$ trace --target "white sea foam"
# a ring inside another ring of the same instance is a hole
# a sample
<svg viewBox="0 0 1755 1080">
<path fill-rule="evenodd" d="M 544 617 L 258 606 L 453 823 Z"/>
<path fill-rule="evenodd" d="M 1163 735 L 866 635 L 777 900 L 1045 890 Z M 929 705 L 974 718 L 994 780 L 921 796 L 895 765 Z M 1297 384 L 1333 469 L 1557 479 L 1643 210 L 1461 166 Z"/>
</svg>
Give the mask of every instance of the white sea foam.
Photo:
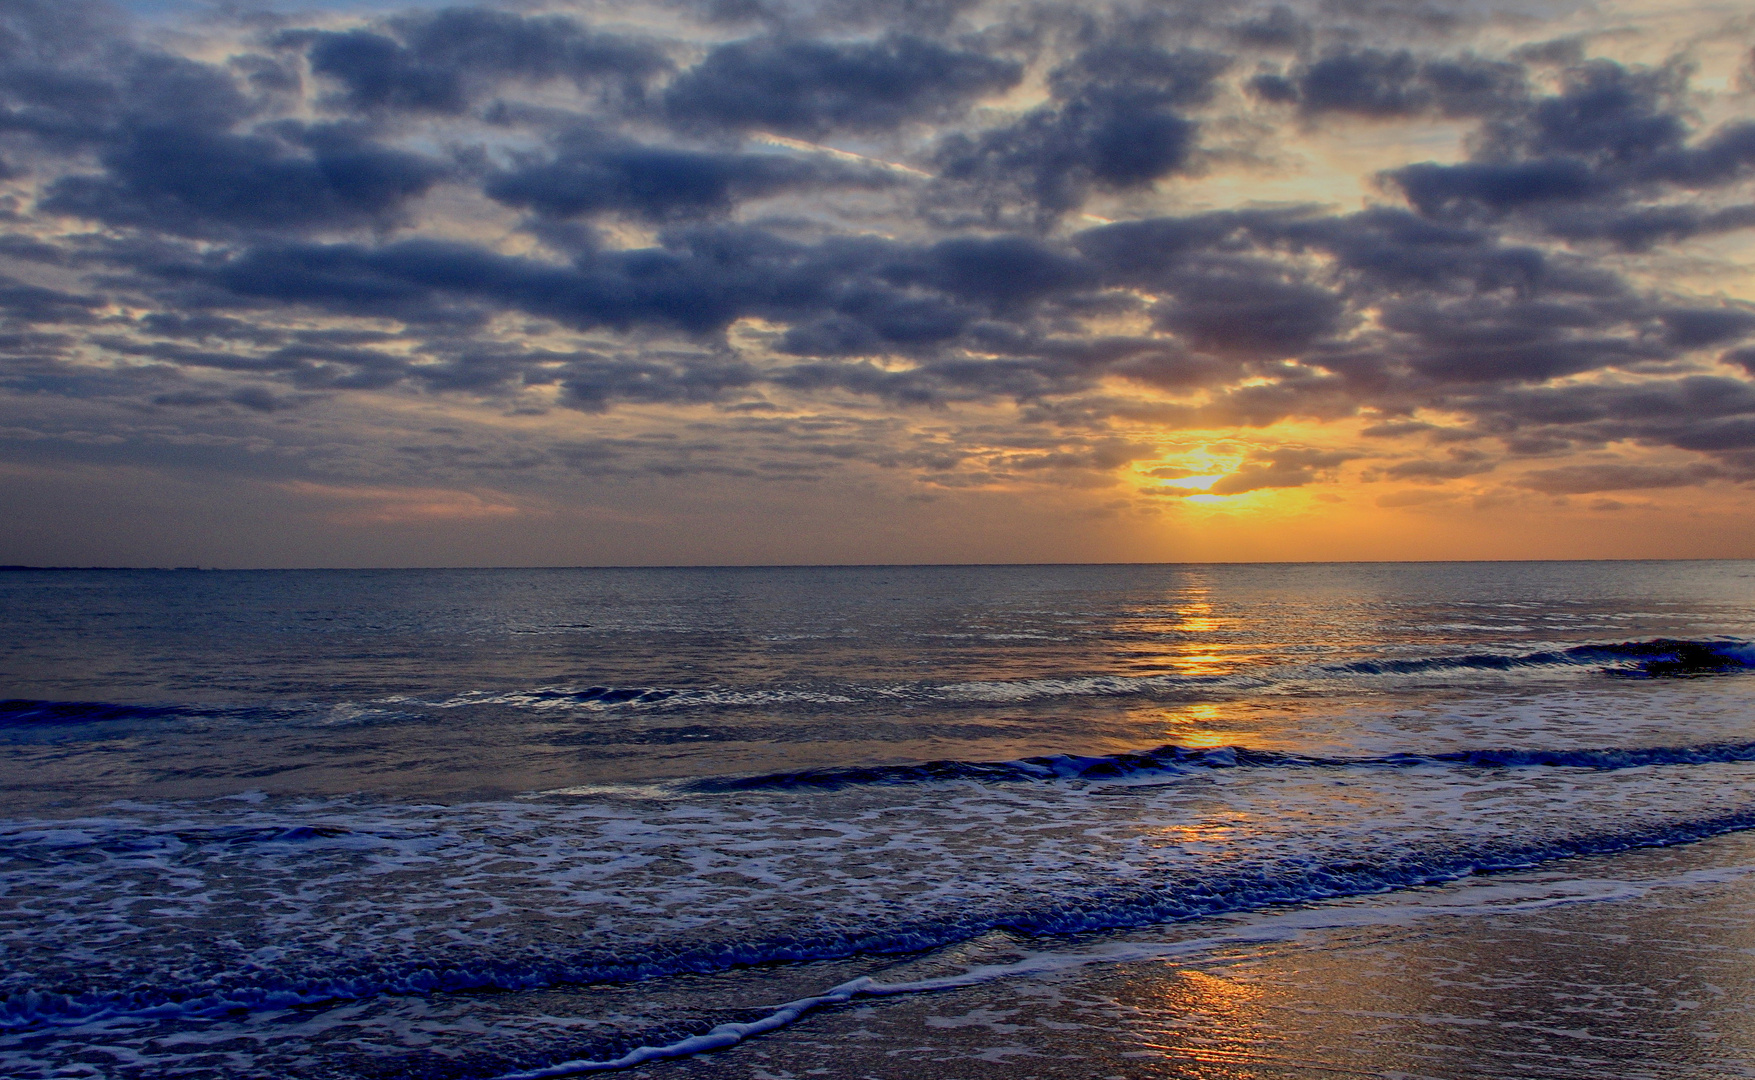
<svg viewBox="0 0 1755 1080">
<path fill-rule="evenodd" d="M 0 945 L 7 960 L 1 1021 L 15 1027 L 125 1014 L 198 1013 L 467 986 L 517 986 L 941 944 L 997 927 L 1070 931 L 1391 886 L 1554 853 L 1658 840 L 1747 811 L 1755 763 L 1729 762 L 1597 772 L 1573 769 L 1228 770 L 1130 788 L 1128 799 L 1092 798 L 1101 787 L 1071 780 L 1009 786 L 971 783 L 676 800 L 525 801 L 444 807 L 327 800 L 241 806 L 232 802 L 54 823 L 13 823 L 0 828 L 8 888 L 0 898 Z M 281 950 L 272 966 L 257 960 L 263 948 Z"/>
<path fill-rule="evenodd" d="M 715 708 L 804 704 L 852 704 L 857 698 L 841 692 L 793 689 L 739 689 L 728 687 L 665 688 L 641 687 L 630 688 L 550 686 L 510 691 L 471 691 L 431 701 L 399 696 L 385 699 L 385 703 L 448 709 L 482 706 L 506 706 L 537 711 L 574 712 L 598 712 L 662 708 Z"/>
<path fill-rule="evenodd" d="M 842 705 L 911 699 L 922 702 L 1019 703 L 1060 698 L 1181 696 L 1254 691 L 1309 693 L 1314 687 L 1332 691 L 1349 683 L 1370 684 L 1489 679 L 1511 688 L 1559 681 L 1574 691 L 1582 674 L 1595 674 L 1605 665 L 1627 664 L 1632 672 L 1649 657 L 1635 651 L 1620 653 L 1614 645 L 1595 652 L 1563 641 L 1525 641 L 1519 649 L 1461 653 L 1387 645 L 1345 663 L 1289 662 L 1295 657 L 1325 650 L 1311 644 L 1281 647 L 1279 657 L 1246 655 L 1222 660 L 1203 660 L 1203 668 L 1136 674 L 1112 673 L 1041 677 L 977 679 L 945 683 L 856 683 L 816 686 L 584 686 L 559 684 L 511 690 L 468 691 L 434 700 L 395 695 L 359 708 L 381 710 L 385 706 L 456 709 L 480 706 L 498 706 L 537 711 L 602 713 L 612 711 Z M 1692 643 L 1733 665 L 1755 666 L 1755 644 L 1730 640 Z M 1412 629 L 1463 632 L 1494 629 L 1483 625 L 1456 623 Z M 1051 639 L 1036 633 L 962 635 L 987 639 Z"/>
</svg>

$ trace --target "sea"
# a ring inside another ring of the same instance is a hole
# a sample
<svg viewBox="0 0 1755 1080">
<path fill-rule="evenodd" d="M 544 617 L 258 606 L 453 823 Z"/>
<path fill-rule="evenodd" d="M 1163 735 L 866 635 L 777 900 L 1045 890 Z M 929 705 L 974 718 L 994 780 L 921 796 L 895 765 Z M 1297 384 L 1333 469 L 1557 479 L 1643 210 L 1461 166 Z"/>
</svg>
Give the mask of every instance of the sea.
<svg viewBox="0 0 1755 1080">
<path fill-rule="evenodd" d="M 639 1077 L 1656 1077 L 1755 1077 L 1755 562 L 1498 563 L 401 570 L 5 570 L 0 585 L 0 1075 L 12 1078 L 520 1078 L 626 1070 Z"/>
</svg>

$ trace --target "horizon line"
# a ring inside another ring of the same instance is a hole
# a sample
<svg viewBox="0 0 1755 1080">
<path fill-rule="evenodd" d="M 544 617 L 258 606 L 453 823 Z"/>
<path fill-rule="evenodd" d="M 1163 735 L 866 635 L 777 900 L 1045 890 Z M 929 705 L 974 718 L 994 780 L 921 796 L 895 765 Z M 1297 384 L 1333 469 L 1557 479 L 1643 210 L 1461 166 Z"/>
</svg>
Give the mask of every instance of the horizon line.
<svg viewBox="0 0 1755 1080">
<path fill-rule="evenodd" d="M 1752 562 L 1755 557 L 1634 557 L 1548 558 L 1264 560 L 1195 560 L 1076 562 L 781 563 L 567 564 L 522 565 L 332 566 L 172 566 L 0 564 L 0 572 L 319 572 L 610 570 L 893 569 L 1043 567 L 1183 567 L 1252 566 L 1393 565 L 1458 565 L 1497 564 Z"/>
</svg>

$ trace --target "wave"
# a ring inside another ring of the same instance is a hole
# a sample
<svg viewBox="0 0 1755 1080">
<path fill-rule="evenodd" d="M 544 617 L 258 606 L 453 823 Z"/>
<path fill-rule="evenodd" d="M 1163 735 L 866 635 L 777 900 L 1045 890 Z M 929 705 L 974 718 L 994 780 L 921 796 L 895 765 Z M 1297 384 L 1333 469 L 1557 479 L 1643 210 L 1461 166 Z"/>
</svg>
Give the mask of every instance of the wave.
<svg viewBox="0 0 1755 1080">
<path fill-rule="evenodd" d="M 712 777 L 686 782 L 686 789 L 706 792 L 804 788 L 837 788 L 862 785 L 885 785 L 967 780 L 990 781 L 1025 781 L 1116 778 L 1145 773 L 1176 773 L 1195 768 L 1267 767 L 1291 765 L 1345 764 L 1344 759 L 1323 759 L 1236 746 L 1193 748 L 1169 744 L 1148 750 L 1110 755 L 1088 756 L 1053 754 L 1006 761 L 939 760 L 916 764 L 819 768 L 737 777 Z"/>
<path fill-rule="evenodd" d="M 1189 872 L 1070 889 L 1026 906 L 957 909 L 938 918 L 799 935 L 695 944 L 661 942 L 619 954 L 428 957 L 373 962 L 371 958 L 299 972 L 268 968 L 224 972 L 189 984 L 75 993 L 33 988 L 13 990 L 0 1000 L 0 1029 L 29 1030 L 122 1017 L 166 1019 L 336 1004 L 385 996 L 484 991 L 530 991 L 558 986 L 632 982 L 657 977 L 720 972 L 739 967 L 917 952 L 957 944 L 1000 930 L 1035 936 L 1130 928 L 1447 882 L 1478 873 L 1524 868 L 1551 860 L 1691 842 L 1755 827 L 1755 806 L 1706 817 L 1563 837 L 1486 840 L 1458 844 L 1292 858 L 1218 872 Z"/>
<path fill-rule="evenodd" d="M 1696 640 L 1666 639 L 1585 645 L 1520 653 L 1473 653 L 1390 659 L 1366 659 L 1332 664 L 1252 667 L 1221 674 L 1100 675 L 964 682 L 927 688 L 928 695 L 940 700 L 1014 703 L 1046 698 L 1138 696 L 1257 689 L 1288 680 L 1353 676 L 1421 675 L 1451 671 L 1509 671 L 1567 667 L 1598 667 L 1607 676 L 1622 678 L 1667 678 L 1734 673 L 1755 668 L 1755 643 L 1729 638 Z"/>
<path fill-rule="evenodd" d="M 1613 677 L 1654 678 L 1730 673 L 1755 668 L 1755 643 L 1734 639 L 1654 639 L 1518 653 L 1474 653 L 1398 659 L 1372 659 L 1317 666 L 1263 667 L 1218 674 L 1080 675 L 1011 680 L 978 680 L 944 684 L 910 683 L 876 686 L 847 685 L 804 688 L 553 686 L 505 692 L 475 691 L 436 701 L 395 698 L 390 702 L 444 708 L 496 705 L 543 710 L 587 710 L 814 705 L 851 705 L 910 700 L 938 703 L 1018 703 L 1045 698 L 1146 696 L 1257 689 L 1288 678 L 1409 675 L 1456 670 L 1508 670 L 1596 666 Z"/>
<path fill-rule="evenodd" d="M 1596 666 L 1613 677 L 1656 678 L 1730 673 L 1755 668 L 1755 643 L 1734 639 L 1654 639 L 1518 653 L 1476 653 L 1396 659 L 1367 659 L 1327 665 L 1268 665 L 1218 674 L 1074 675 L 1031 679 L 797 687 L 546 686 L 512 691 L 472 691 L 437 700 L 394 697 L 378 704 L 452 709 L 488 705 L 538 710 L 587 711 L 765 707 L 797 705 L 866 705 L 885 702 L 929 702 L 938 705 L 1012 703 L 1064 697 L 1115 697 L 1199 694 L 1264 688 L 1280 681 L 1313 677 L 1411 675 L 1456 670 L 1504 670 Z"/>
<path fill-rule="evenodd" d="M 152 704 L 30 699 L 0 699 L 0 729 L 50 728 L 109 723 L 170 722 L 181 720 L 226 720 L 246 722 L 276 722 L 297 721 L 330 724 L 399 718 L 399 713 L 352 703 L 255 705 Z"/>
<path fill-rule="evenodd" d="M 115 703 L 18 699 L 0 700 L 0 726 L 93 723 L 161 718 L 187 715 L 187 710 L 171 706 L 119 704 Z"/>
<path fill-rule="evenodd" d="M 841 692 L 798 689 L 738 689 L 726 687 L 621 687 L 598 685 L 583 687 L 554 686 L 502 692 L 474 691 L 439 700 L 427 701 L 410 698 L 389 698 L 388 703 L 450 709 L 486 705 L 510 706 L 536 710 L 571 710 L 602 711 L 616 707 L 639 708 L 670 707 L 729 707 L 798 704 L 853 704 L 857 698 Z"/>
<path fill-rule="evenodd" d="M 1514 653 L 1475 653 L 1391 659 L 1365 659 L 1326 665 L 1265 666 L 1223 674 L 1077 675 L 1035 679 L 801 687 L 546 686 L 508 691 L 468 691 L 433 700 L 398 695 L 369 702 L 287 703 L 271 706 L 245 706 L 13 699 L 0 701 L 0 728 L 195 718 L 259 720 L 313 719 L 323 723 L 393 720 L 407 717 L 410 709 L 458 709 L 485 705 L 558 712 L 809 706 L 855 706 L 891 702 L 930 702 L 938 705 L 1016 703 L 1052 698 L 1154 696 L 1210 693 L 1263 688 L 1278 682 L 1316 677 L 1421 675 L 1451 671 L 1509 671 L 1564 667 L 1596 667 L 1610 677 L 1644 679 L 1720 675 L 1755 669 L 1755 643 L 1736 639 L 1653 639 Z"/>
<path fill-rule="evenodd" d="M 1450 766 L 1486 768 L 1533 767 L 1572 767 L 1603 771 L 1648 766 L 1755 761 L 1755 743 L 1712 743 L 1675 747 L 1549 749 L 1484 749 L 1355 757 L 1323 757 L 1237 746 L 1189 747 L 1170 744 L 1147 750 L 1110 755 L 1082 756 L 1067 754 L 1045 755 L 1007 761 L 940 760 L 916 764 L 811 769 L 746 776 L 712 777 L 686 782 L 682 787 L 692 791 L 717 792 L 910 784 L 965 780 L 1009 782 L 1063 779 L 1100 780 L 1152 774 L 1175 775 L 1198 769 L 1264 768 L 1328 768 Z"/>
<path fill-rule="evenodd" d="M 1655 639 L 1605 644 L 1594 644 L 1520 654 L 1473 654 L 1392 660 L 1365 660 L 1330 666 L 1331 671 L 1368 675 L 1411 674 L 1452 669 L 1507 670 L 1553 666 L 1605 666 L 1605 673 L 1619 677 L 1654 678 L 1730 673 L 1755 668 L 1755 643 L 1734 639 L 1685 640 L 1681 639 Z"/>
</svg>

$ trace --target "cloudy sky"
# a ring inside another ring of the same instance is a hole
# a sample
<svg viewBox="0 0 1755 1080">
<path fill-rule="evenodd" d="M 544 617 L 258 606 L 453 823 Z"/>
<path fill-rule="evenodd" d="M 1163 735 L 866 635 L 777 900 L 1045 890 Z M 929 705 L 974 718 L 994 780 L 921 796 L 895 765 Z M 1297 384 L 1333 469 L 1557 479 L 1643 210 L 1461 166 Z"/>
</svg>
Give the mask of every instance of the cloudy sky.
<svg viewBox="0 0 1755 1080">
<path fill-rule="evenodd" d="M 1755 556 L 1755 21 L 1746 5 L 1392 0 L 1115 4 L 941 0 L 706 0 L 461 6 L 0 0 L 0 563 L 257 566 Z"/>
</svg>

